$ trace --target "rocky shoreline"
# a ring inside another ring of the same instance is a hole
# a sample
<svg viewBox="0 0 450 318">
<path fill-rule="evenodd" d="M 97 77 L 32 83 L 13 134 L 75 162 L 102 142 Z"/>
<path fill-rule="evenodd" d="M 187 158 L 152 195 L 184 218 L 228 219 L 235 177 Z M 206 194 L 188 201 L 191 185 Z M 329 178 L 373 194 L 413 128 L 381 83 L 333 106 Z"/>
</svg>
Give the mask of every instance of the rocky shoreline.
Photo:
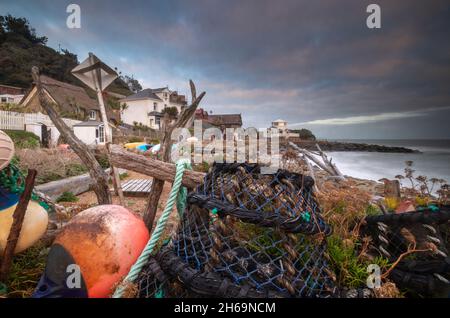
<svg viewBox="0 0 450 318">
<path fill-rule="evenodd" d="M 317 142 L 323 151 L 341 151 L 358 152 L 356 151 L 365 152 L 372 152 L 395 153 L 420 153 L 420 151 L 413 149 L 402 147 L 395 147 L 378 145 L 374 144 L 342 142 L 320 140 L 318 141 L 292 140 L 296 144 L 300 147 L 309 150 L 317 151 L 316 144 Z"/>
</svg>

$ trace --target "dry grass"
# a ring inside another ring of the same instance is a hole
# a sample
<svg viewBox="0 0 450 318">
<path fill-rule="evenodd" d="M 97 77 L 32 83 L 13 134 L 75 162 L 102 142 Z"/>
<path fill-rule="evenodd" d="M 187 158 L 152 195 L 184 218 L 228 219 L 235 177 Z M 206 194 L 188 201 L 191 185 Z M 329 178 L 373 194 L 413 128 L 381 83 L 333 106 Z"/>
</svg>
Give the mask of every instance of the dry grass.
<svg viewBox="0 0 450 318">
<path fill-rule="evenodd" d="M 38 170 L 38 174 L 36 183 L 39 184 L 85 173 L 87 170 L 82 163 L 78 156 L 74 152 L 65 150 L 55 149 L 19 149 L 16 151 L 16 155 L 19 160 L 19 166 L 21 170 L 34 169 Z"/>
<path fill-rule="evenodd" d="M 367 191 L 363 190 L 356 186 L 356 182 L 351 180 L 338 182 L 326 181 L 321 185 L 321 192 L 316 195 L 321 206 L 323 217 L 328 223 L 332 225 L 334 233 L 343 239 L 350 239 L 355 240 L 358 236 L 358 224 L 367 214 L 371 206 L 370 202 L 371 196 Z"/>
<path fill-rule="evenodd" d="M 38 243 L 19 254 L 14 256 L 13 261 L 8 278 L 5 282 L 8 290 L 7 295 L 8 298 L 17 298 L 30 297 L 36 287 L 38 281 L 43 273 L 48 252 L 47 248 L 42 243 Z"/>
</svg>

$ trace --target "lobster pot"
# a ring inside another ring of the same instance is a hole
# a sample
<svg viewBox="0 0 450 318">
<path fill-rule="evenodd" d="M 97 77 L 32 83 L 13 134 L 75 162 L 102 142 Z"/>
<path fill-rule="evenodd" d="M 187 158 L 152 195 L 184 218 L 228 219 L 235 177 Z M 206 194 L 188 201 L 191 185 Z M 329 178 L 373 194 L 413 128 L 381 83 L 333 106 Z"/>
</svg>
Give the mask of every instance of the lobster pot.
<svg viewBox="0 0 450 318">
<path fill-rule="evenodd" d="M 188 205 L 177 230 L 171 241 L 163 247 L 155 258 L 151 260 L 139 279 L 139 292 L 141 297 L 169 296 L 214 297 L 328 297 L 336 295 L 335 283 L 324 256 L 326 248 L 325 238 L 331 231 L 328 225 L 322 220 L 319 209 L 312 192 L 313 180 L 308 177 L 280 170 L 276 174 L 266 175 L 261 174 L 258 165 L 235 164 L 221 165 L 216 164 L 205 178 L 203 185 L 188 195 Z"/>
<path fill-rule="evenodd" d="M 365 224 L 361 229 L 361 235 L 371 237 L 371 243 L 368 253 L 386 258 L 391 262 L 395 262 L 403 254 L 412 249 L 425 251 L 416 252 L 403 257 L 396 267 L 392 270 L 389 277 L 399 288 L 406 289 L 416 294 L 427 296 L 449 297 L 450 293 L 450 260 L 449 256 L 450 240 L 449 230 L 450 226 L 450 206 L 441 206 L 438 211 L 429 209 L 398 214 L 389 214 L 366 217 Z"/>
</svg>

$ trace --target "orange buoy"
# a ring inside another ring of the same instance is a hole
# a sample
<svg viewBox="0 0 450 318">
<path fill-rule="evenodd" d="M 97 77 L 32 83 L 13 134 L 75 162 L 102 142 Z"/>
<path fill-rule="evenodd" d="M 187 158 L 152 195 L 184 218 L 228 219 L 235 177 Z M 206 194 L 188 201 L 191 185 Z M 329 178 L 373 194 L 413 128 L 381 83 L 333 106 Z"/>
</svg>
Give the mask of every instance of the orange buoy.
<svg viewBox="0 0 450 318">
<path fill-rule="evenodd" d="M 143 221 L 137 216 L 122 206 L 116 205 L 102 205 L 85 210 L 74 217 L 62 230 L 57 236 L 50 250 L 45 271 L 33 296 L 38 297 L 88 297 L 93 298 L 108 297 L 112 294 L 114 286 L 127 274 L 145 246 L 149 238 L 149 233 Z"/>
</svg>

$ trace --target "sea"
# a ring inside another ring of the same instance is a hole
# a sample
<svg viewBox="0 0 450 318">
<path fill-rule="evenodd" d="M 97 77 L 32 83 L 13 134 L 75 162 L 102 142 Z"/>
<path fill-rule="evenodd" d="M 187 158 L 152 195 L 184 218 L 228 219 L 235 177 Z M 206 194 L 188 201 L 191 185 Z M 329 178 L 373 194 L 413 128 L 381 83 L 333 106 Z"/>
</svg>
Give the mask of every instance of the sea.
<svg viewBox="0 0 450 318">
<path fill-rule="evenodd" d="M 327 156 L 331 157 L 343 174 L 363 179 L 378 180 L 382 178 L 392 179 L 397 175 L 404 174 L 405 165 L 405 161 L 413 161 L 414 176 L 422 175 L 431 178 L 436 178 L 443 179 L 450 183 L 450 139 L 436 140 L 355 140 L 336 140 L 336 141 L 362 143 L 390 146 L 400 146 L 418 150 L 421 153 L 389 153 L 367 152 L 327 152 Z"/>
</svg>

